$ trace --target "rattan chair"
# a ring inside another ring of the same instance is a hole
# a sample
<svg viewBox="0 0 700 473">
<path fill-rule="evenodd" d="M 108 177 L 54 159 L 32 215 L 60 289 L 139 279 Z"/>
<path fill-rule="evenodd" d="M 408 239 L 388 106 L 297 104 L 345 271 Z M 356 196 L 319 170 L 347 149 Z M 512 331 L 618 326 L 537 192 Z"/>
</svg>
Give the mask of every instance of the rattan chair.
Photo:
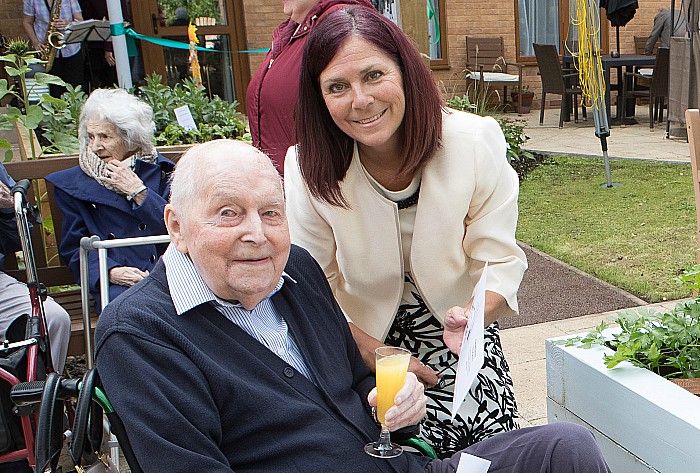
<svg viewBox="0 0 700 473">
<path fill-rule="evenodd" d="M 563 128 L 563 121 L 567 104 L 573 102 L 574 119 L 578 122 L 578 112 L 577 95 L 582 93 L 580 88 L 571 84 L 575 83 L 578 73 L 562 69 L 558 53 L 554 45 L 537 44 L 533 43 L 534 49 L 542 84 L 541 100 L 540 125 L 542 125 L 544 117 L 546 94 L 551 93 L 557 94 L 562 96 L 562 100 L 560 112 L 559 128 Z M 586 117 L 586 111 L 585 106 L 582 102 L 582 113 L 584 120 Z"/>
<path fill-rule="evenodd" d="M 645 75 L 638 72 L 625 72 L 625 78 L 623 88 L 622 103 L 626 105 L 628 97 L 645 97 L 649 99 L 649 113 L 650 129 L 653 129 L 655 120 L 663 122 L 663 112 L 665 105 L 665 99 L 668 95 L 669 84 L 670 50 L 667 48 L 659 48 L 657 53 L 655 65 L 651 76 Z M 641 78 L 650 78 L 650 83 L 648 88 L 641 89 L 629 88 L 628 83 L 631 83 L 630 79 L 636 80 Z M 621 107 L 622 113 L 622 118 L 621 122 L 624 123 L 626 107 Z"/>
</svg>

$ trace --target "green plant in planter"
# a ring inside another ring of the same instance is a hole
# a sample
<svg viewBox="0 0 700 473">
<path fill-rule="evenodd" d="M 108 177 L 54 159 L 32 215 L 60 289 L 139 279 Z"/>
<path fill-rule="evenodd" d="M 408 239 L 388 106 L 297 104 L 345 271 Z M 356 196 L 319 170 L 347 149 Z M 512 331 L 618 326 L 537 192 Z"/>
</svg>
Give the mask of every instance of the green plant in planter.
<svg viewBox="0 0 700 473">
<path fill-rule="evenodd" d="M 61 102 L 45 93 L 36 104 L 30 104 L 29 96 L 35 86 L 60 85 L 66 85 L 59 77 L 46 73 L 38 72 L 34 74 L 35 85 L 27 86 L 27 76 L 31 71 L 31 66 L 41 64 L 45 62 L 35 57 L 36 52 L 31 50 L 29 41 L 19 38 L 8 41 L 5 50 L 6 54 L 0 57 L 0 62 L 5 63 L 4 69 L 14 83 L 9 83 L 7 79 L 0 79 L 0 99 L 9 95 L 14 97 L 18 102 L 19 107 L 9 105 L 5 114 L 0 115 L 0 130 L 10 130 L 18 124 L 24 126 L 28 131 L 32 158 L 35 159 L 41 154 L 40 150 L 35 149 L 34 139 L 35 131 L 46 115 L 41 105 L 45 102 Z M 6 140 L 0 140 L 0 148 L 6 148 L 5 160 L 12 159 L 11 144 Z"/>
<path fill-rule="evenodd" d="M 677 304 L 670 312 L 664 313 L 647 308 L 620 311 L 611 321 L 617 323 L 620 329 L 609 336 L 604 332 L 608 327 L 608 323 L 603 322 L 594 330 L 583 336 L 571 338 L 561 342 L 568 346 L 578 346 L 589 348 L 595 345 L 605 346 L 615 351 L 612 355 L 603 355 L 607 368 L 613 368 L 623 361 L 628 361 L 636 366 L 645 368 L 667 379 L 688 378 L 700 378 L 700 297 L 695 299 Z M 680 283 L 685 284 L 696 290 L 700 287 L 700 265 L 696 265 L 675 279 Z"/>
<path fill-rule="evenodd" d="M 216 96 L 209 98 L 204 87 L 199 85 L 192 79 L 188 78 L 182 83 L 178 83 L 172 88 L 162 84 L 162 77 L 155 73 L 146 78 L 146 85 L 139 87 L 140 96 L 154 109 L 154 120 L 156 124 L 156 145 L 190 144 L 220 138 L 243 139 L 245 132 L 245 123 L 242 114 L 236 110 L 239 102 L 230 103 Z M 184 105 L 188 106 L 197 125 L 197 130 L 186 130 L 178 124 L 173 109 Z"/>
<path fill-rule="evenodd" d="M 52 100 L 43 102 L 41 106 L 45 111 L 45 119 L 42 123 L 42 143 L 48 143 L 44 147 L 44 152 L 70 155 L 79 153 L 78 131 L 79 115 L 87 96 L 80 86 L 74 88 L 71 84 L 66 84 L 66 90 L 61 96 L 61 101 Z"/>
<path fill-rule="evenodd" d="M 193 144 L 219 138 L 241 139 L 250 141 L 250 137 L 246 133 L 243 115 L 236 110 L 237 102 L 230 103 L 221 99 L 217 95 L 210 99 L 204 87 L 198 85 L 190 78 L 172 87 L 163 84 L 161 75 L 154 73 L 145 78 L 146 84 L 134 91 L 153 108 L 155 127 L 155 145 Z M 47 116 L 42 123 L 42 136 L 48 143 L 47 151 L 74 154 L 79 151 L 77 132 L 80 111 L 87 97 L 81 90 L 68 87 L 68 91 L 63 94 L 60 102 L 52 101 L 42 104 Z M 187 130 L 178 124 L 174 109 L 187 104 L 198 127 L 193 130 Z"/>
</svg>

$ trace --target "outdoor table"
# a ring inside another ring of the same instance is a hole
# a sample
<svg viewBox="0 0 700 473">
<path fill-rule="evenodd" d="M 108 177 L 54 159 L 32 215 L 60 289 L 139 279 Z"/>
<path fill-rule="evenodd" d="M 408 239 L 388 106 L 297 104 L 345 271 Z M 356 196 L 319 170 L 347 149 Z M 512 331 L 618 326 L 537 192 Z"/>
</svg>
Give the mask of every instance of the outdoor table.
<svg viewBox="0 0 700 473">
<path fill-rule="evenodd" d="M 634 54 L 622 54 L 618 57 L 611 57 L 610 54 L 601 56 L 601 60 L 603 71 L 603 76 L 606 84 L 605 95 L 606 112 L 608 117 L 608 122 L 611 123 L 611 97 L 610 70 L 613 68 L 617 69 L 617 83 L 615 87 L 618 92 L 616 119 L 619 120 L 621 116 L 620 94 L 622 89 L 622 83 L 623 77 L 622 70 L 623 66 L 628 71 L 636 67 L 653 67 L 656 59 L 655 56 Z M 564 68 L 572 68 L 576 61 L 576 57 L 571 55 L 564 55 L 563 60 Z M 627 110 L 626 116 L 630 117 L 634 115 L 634 98 L 630 98 Z M 570 121 L 570 116 L 569 107 L 565 107 L 565 121 Z"/>
</svg>

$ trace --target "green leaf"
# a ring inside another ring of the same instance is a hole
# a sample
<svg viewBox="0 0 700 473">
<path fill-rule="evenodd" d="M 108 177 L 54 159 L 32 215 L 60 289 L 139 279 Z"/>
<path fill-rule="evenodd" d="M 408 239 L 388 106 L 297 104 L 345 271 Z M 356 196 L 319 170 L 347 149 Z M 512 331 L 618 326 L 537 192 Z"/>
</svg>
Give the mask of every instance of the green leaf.
<svg viewBox="0 0 700 473">
<path fill-rule="evenodd" d="M 57 85 L 64 86 L 66 83 L 59 77 L 51 74 L 45 73 L 37 72 L 34 77 L 36 80 L 37 84 L 42 85 Z"/>
<path fill-rule="evenodd" d="M 27 128 L 33 130 L 37 128 L 44 117 L 43 111 L 41 107 L 37 105 L 30 105 L 27 109 L 27 114 L 24 123 Z"/>
<path fill-rule="evenodd" d="M 13 157 L 13 153 L 12 149 L 8 149 L 5 151 L 4 158 L 4 162 L 8 162 L 12 161 Z"/>
<path fill-rule="evenodd" d="M 48 94 L 43 94 L 43 102 L 45 103 L 49 103 L 54 104 L 62 108 L 64 108 L 68 105 L 65 101 L 60 99 L 61 98 L 56 98 Z"/>
<path fill-rule="evenodd" d="M 5 69 L 8 75 L 12 77 L 16 77 L 22 75 L 22 72 L 18 68 L 10 66 L 5 66 Z"/>
<path fill-rule="evenodd" d="M 8 140 L 4 139 L 0 139 L 0 148 L 10 148 L 11 150 L 12 146 L 11 144 Z"/>
<path fill-rule="evenodd" d="M 20 110 L 16 107 L 12 106 L 7 106 L 6 108 L 5 117 L 10 120 L 14 120 L 16 121 L 22 114 Z"/>
</svg>

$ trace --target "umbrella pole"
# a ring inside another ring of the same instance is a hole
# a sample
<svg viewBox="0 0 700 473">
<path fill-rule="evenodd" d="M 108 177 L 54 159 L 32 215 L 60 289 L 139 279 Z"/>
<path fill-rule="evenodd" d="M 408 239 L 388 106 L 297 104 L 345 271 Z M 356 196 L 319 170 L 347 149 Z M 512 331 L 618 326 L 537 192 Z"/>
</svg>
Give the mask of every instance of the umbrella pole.
<svg viewBox="0 0 700 473">
<path fill-rule="evenodd" d="M 603 100 L 599 107 L 593 109 L 595 128 L 595 134 L 600 140 L 604 163 L 606 178 L 606 182 L 600 185 L 601 188 L 612 188 L 621 186 L 621 184 L 612 182 L 609 158 L 608 153 L 607 137 L 610 136 L 610 132 L 607 120 L 607 114 L 605 110 L 605 102 Z"/>
<path fill-rule="evenodd" d="M 602 151 L 604 160 L 605 173 L 606 177 L 606 183 L 601 185 L 601 187 L 613 187 L 610 168 L 606 136 L 601 136 L 600 138 Z"/>
</svg>

